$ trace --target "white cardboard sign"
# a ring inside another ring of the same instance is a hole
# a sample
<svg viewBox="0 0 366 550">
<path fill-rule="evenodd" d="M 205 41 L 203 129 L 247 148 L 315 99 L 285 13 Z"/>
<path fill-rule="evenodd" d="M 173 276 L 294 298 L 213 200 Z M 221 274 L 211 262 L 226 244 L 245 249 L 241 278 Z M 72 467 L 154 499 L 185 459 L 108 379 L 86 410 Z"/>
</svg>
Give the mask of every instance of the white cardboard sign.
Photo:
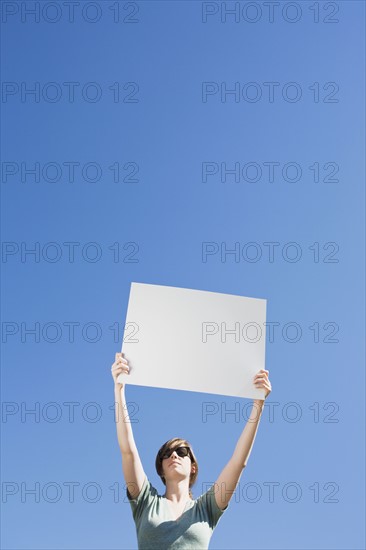
<svg viewBox="0 0 366 550">
<path fill-rule="evenodd" d="M 264 399 L 264 390 L 256 388 L 253 384 L 253 377 L 261 369 L 265 369 L 266 309 L 266 300 L 199 290 L 132 282 L 131 285 L 123 339 L 122 352 L 129 362 L 130 374 L 119 375 L 119 381 L 130 384 L 256 399 Z"/>
</svg>

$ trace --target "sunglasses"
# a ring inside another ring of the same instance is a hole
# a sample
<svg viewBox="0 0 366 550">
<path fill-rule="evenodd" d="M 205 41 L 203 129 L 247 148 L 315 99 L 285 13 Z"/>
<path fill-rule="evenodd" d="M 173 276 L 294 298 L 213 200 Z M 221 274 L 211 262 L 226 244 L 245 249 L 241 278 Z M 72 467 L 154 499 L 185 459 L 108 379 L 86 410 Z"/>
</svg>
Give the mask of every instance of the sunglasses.
<svg viewBox="0 0 366 550">
<path fill-rule="evenodd" d="M 160 455 L 161 460 L 163 460 L 169 458 L 174 451 L 176 452 L 178 456 L 182 458 L 188 456 L 192 458 L 191 456 L 191 452 L 189 447 L 183 446 L 184 447 L 179 447 L 175 449 L 170 449 L 166 451 L 165 452 L 165 453 Z"/>
</svg>

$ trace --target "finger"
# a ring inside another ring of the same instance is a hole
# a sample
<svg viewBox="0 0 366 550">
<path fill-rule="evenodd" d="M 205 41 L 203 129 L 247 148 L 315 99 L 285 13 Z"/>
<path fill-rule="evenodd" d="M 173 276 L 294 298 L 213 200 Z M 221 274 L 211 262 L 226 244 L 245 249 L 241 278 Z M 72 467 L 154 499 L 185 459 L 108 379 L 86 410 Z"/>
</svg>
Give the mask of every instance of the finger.
<svg viewBox="0 0 366 550">
<path fill-rule="evenodd" d="M 129 374 L 129 372 L 128 368 L 124 367 L 116 367 L 112 369 L 112 375 L 114 376 L 118 376 L 120 374 L 124 373 Z"/>
<path fill-rule="evenodd" d="M 114 371 L 120 371 L 124 370 L 125 371 L 129 371 L 129 367 L 128 365 L 116 364 L 112 367 L 113 372 Z"/>
<path fill-rule="evenodd" d="M 115 378 L 117 378 L 122 375 L 127 375 L 131 374 L 127 371 L 120 371 L 122 372 L 118 372 L 114 373 Z"/>
<path fill-rule="evenodd" d="M 266 379 L 261 379 L 254 382 L 255 385 L 259 385 L 269 387 L 270 385 L 269 381 Z"/>
<path fill-rule="evenodd" d="M 127 361 L 124 361 L 120 359 L 118 359 L 114 364 L 114 365 L 118 365 L 120 366 L 124 365 L 128 365 Z"/>
<path fill-rule="evenodd" d="M 121 352 L 117 352 L 115 356 L 115 361 L 123 361 L 124 363 L 128 360 L 125 357 L 124 358 Z"/>
</svg>

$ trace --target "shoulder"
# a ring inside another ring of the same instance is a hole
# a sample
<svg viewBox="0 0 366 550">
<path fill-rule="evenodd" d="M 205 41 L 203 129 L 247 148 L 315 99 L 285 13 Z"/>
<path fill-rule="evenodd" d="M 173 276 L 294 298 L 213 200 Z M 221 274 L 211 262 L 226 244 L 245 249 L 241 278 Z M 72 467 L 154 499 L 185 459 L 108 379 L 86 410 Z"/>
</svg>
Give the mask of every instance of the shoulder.
<svg viewBox="0 0 366 550">
<path fill-rule="evenodd" d="M 126 489 L 126 493 L 128 500 L 132 505 L 137 506 L 140 502 L 150 498 L 154 498 L 159 497 L 158 493 L 156 489 L 152 484 L 146 474 L 145 476 L 142 487 L 139 494 L 134 498 L 132 498 L 127 485 Z"/>
<path fill-rule="evenodd" d="M 197 498 L 196 502 L 198 507 L 200 507 L 207 518 L 209 523 L 213 528 L 217 523 L 218 521 L 227 509 L 228 505 L 225 508 L 221 509 L 218 505 L 216 500 L 215 493 L 218 489 L 215 483 L 209 487 L 207 491 Z"/>
</svg>

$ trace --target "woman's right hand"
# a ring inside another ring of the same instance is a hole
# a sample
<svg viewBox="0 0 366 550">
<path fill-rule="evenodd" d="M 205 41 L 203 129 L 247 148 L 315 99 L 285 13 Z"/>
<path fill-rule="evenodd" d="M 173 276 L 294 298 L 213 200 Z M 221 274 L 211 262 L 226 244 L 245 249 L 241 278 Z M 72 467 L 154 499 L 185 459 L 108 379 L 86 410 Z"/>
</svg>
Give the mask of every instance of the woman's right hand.
<svg viewBox="0 0 366 550">
<path fill-rule="evenodd" d="M 121 373 L 125 373 L 129 374 L 129 369 L 128 360 L 123 357 L 121 353 L 116 353 L 115 356 L 115 361 L 112 365 L 111 370 L 115 386 L 119 389 L 123 388 L 124 384 L 122 383 L 117 382 L 117 378 Z"/>
</svg>

